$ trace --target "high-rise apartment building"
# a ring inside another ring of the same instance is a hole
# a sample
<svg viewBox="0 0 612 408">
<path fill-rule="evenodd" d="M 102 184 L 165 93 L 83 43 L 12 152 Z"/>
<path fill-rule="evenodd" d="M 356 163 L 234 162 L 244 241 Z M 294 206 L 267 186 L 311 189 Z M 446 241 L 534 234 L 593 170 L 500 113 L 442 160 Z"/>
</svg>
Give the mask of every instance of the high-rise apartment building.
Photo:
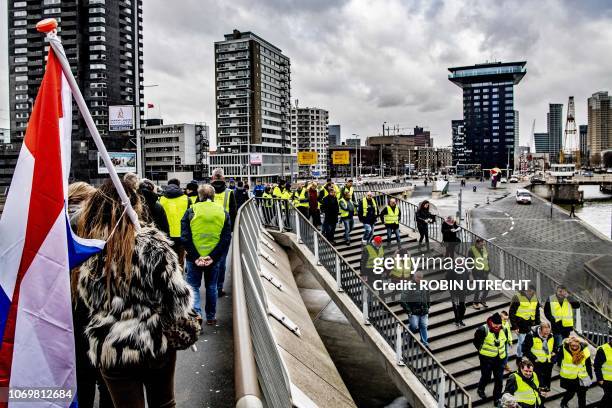
<svg viewBox="0 0 612 408">
<path fill-rule="evenodd" d="M 600 154 L 604 150 L 612 148 L 612 107 L 610 101 L 611 99 L 607 92 L 595 92 L 588 100 L 588 124 L 587 139 L 588 149 L 591 156 Z"/>
<path fill-rule="evenodd" d="M 211 170 L 217 167 L 223 168 L 226 177 L 245 178 L 249 176 L 257 182 L 272 181 L 291 173 L 296 163 L 296 158 L 290 128 L 290 61 L 280 49 L 253 33 L 235 30 L 230 34 L 226 34 L 224 40 L 215 43 L 216 113 L 217 151 L 211 158 Z"/>
<path fill-rule="evenodd" d="M 563 104 L 551 103 L 549 106 L 549 111 L 547 114 L 547 119 L 548 147 L 552 163 L 558 162 L 559 153 L 562 148 L 563 128 Z"/>
<path fill-rule="evenodd" d="M 143 145 L 145 160 L 144 174 L 148 178 L 155 181 L 166 181 L 171 178 L 176 178 L 185 183 L 193 179 L 201 180 L 208 176 L 209 172 L 208 164 L 209 156 L 209 126 L 203 122 L 194 124 L 162 124 L 144 127 L 142 132 L 144 140 Z"/>
<path fill-rule="evenodd" d="M 299 165 L 299 177 L 324 177 L 328 175 L 327 163 L 328 153 L 328 140 L 329 136 L 328 131 L 328 111 L 319 108 L 301 107 L 292 107 L 291 112 L 291 131 L 297 145 L 297 152 L 315 152 L 318 154 L 317 159 L 317 163 L 312 165 Z"/>
<path fill-rule="evenodd" d="M 329 136 L 328 141 L 329 146 L 337 146 L 341 144 L 341 125 L 329 125 L 328 128 Z"/>
<path fill-rule="evenodd" d="M 467 162 L 465 148 L 465 139 L 464 124 L 463 120 L 452 120 L 452 165 L 464 164 L 468 163 Z"/>
<path fill-rule="evenodd" d="M 69 62 L 91 113 L 109 152 L 135 151 L 134 131 L 109 131 L 109 116 L 108 107 L 114 105 L 130 105 L 135 109 L 136 127 L 143 114 L 143 73 L 142 0 L 48 0 L 26 1 L 8 0 L 9 107 L 10 111 L 11 143 L 21 145 L 31 111 L 44 71 L 44 65 L 49 46 L 43 35 L 35 30 L 36 23 L 45 18 L 56 18 L 59 23 L 58 34 L 62 41 Z M 98 174 L 97 149 L 77 109 L 73 109 L 73 116 L 71 179 L 88 181 L 98 185 L 107 175 Z M 3 155 L 0 165 L 0 186 L 9 185 L 16 158 Z"/>
<path fill-rule="evenodd" d="M 495 167 L 506 168 L 513 168 L 514 152 L 519 143 L 515 131 L 514 85 L 517 85 L 526 74 L 525 61 L 504 63 L 498 62 L 450 68 L 449 80 L 463 89 L 463 105 L 465 141 L 465 154 L 466 164 L 475 165 L 480 165 L 483 170 Z"/>
<path fill-rule="evenodd" d="M 579 146 L 580 152 L 581 162 L 584 163 L 588 162 L 589 155 L 588 144 L 588 125 L 579 125 Z"/>
<path fill-rule="evenodd" d="M 550 144 L 549 137 L 548 133 L 534 133 L 535 153 L 545 153 L 549 154 L 550 152 Z"/>
</svg>

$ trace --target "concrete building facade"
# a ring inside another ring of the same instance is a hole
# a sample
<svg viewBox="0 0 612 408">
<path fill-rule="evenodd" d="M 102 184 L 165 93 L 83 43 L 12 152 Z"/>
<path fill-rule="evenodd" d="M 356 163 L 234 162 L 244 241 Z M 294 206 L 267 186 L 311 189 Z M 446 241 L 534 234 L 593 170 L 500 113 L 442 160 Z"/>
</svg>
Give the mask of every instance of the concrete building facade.
<svg viewBox="0 0 612 408">
<path fill-rule="evenodd" d="M 56 18 L 60 24 L 58 32 L 73 72 L 94 120 L 109 152 L 135 152 L 135 131 L 109 131 L 109 116 L 108 107 L 114 105 L 129 105 L 135 110 L 136 126 L 143 115 L 143 67 L 142 0 L 91 0 L 87 1 L 65 0 L 24 1 L 8 0 L 9 108 L 10 114 L 11 142 L 17 145 L 21 145 L 34 101 L 43 76 L 48 46 L 43 36 L 34 29 L 36 23 L 45 18 Z M 73 113 L 71 180 L 80 180 L 100 184 L 107 175 L 98 174 L 96 147 L 77 109 Z M 0 186 L 9 184 L 13 173 L 1 172 L 0 177 Z M 17 158 L 8 157 L 12 161 Z"/>
<path fill-rule="evenodd" d="M 178 178 L 182 183 L 186 183 L 193 179 L 202 180 L 208 176 L 209 172 L 209 126 L 203 122 L 195 124 L 173 124 L 150 126 L 145 127 L 142 132 L 144 140 L 143 144 L 145 160 L 145 176 L 151 180 L 164 182 L 172 178 Z"/>
<path fill-rule="evenodd" d="M 559 153 L 562 148 L 563 130 L 563 104 L 555 103 L 551 103 L 549 106 L 549 111 L 547 114 L 547 123 L 548 145 L 548 152 L 553 162 L 558 162 Z"/>
<path fill-rule="evenodd" d="M 467 164 L 467 160 L 466 153 L 464 124 L 463 120 L 452 120 L 452 161 L 454 165 L 463 164 Z"/>
<path fill-rule="evenodd" d="M 296 161 L 295 150 L 290 128 L 290 74 L 290 60 L 280 49 L 253 33 L 235 30 L 230 34 L 226 34 L 224 40 L 215 43 L 216 121 L 216 135 L 217 147 L 216 154 L 211 156 L 211 170 L 217 167 L 223 168 L 226 177 L 245 178 L 250 174 L 251 179 L 257 182 L 274 181 L 291 173 Z"/>
<path fill-rule="evenodd" d="M 544 153 L 549 154 L 550 152 L 550 146 L 549 137 L 548 133 L 534 133 L 535 153 Z"/>
<path fill-rule="evenodd" d="M 611 99 L 607 91 L 601 91 L 593 94 L 588 100 L 588 118 L 587 141 L 588 149 L 591 157 L 594 155 L 601 155 L 602 151 L 612 148 L 612 107 L 610 101 Z"/>
<path fill-rule="evenodd" d="M 315 152 L 319 155 L 317 164 L 311 165 L 299 165 L 299 177 L 326 177 L 328 174 L 328 149 L 329 143 L 328 124 L 329 116 L 328 111 L 320 108 L 312 107 L 292 107 L 291 112 L 291 131 L 296 144 L 297 152 Z"/>
</svg>

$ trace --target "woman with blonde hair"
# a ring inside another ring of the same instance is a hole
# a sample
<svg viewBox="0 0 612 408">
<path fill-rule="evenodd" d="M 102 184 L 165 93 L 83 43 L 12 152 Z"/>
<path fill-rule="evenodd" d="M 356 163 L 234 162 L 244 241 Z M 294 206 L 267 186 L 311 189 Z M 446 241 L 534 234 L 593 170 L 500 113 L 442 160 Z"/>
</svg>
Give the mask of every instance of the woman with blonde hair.
<svg viewBox="0 0 612 408">
<path fill-rule="evenodd" d="M 591 380 L 593 376 L 590 355 L 590 351 L 587 343 L 575 336 L 571 336 L 563 341 L 557 362 L 560 367 L 560 387 L 566 390 L 561 402 L 561 408 L 567 408 L 570 400 L 577 394 L 578 398 L 578 408 L 586 408 L 586 393 L 591 384 Z"/>
<path fill-rule="evenodd" d="M 131 221 L 113 184 L 108 179 L 85 204 L 78 225 L 79 236 L 106 240 L 106 247 L 101 253 L 91 258 L 79 268 L 78 289 L 79 295 L 90 312 L 90 318 L 85 330 L 89 345 L 88 355 L 93 364 L 99 368 L 116 408 L 129 407 L 145 407 L 144 387 L 149 407 L 174 407 L 174 375 L 176 359 L 176 350 L 170 348 L 164 328 L 182 319 L 186 319 L 192 307 L 193 296 L 189 286 L 183 278 L 176 253 L 172 249 L 170 240 L 157 229 L 149 227 L 137 228 Z M 140 215 L 142 208 L 139 195 L 124 182 L 123 186 L 136 213 Z"/>
<path fill-rule="evenodd" d="M 95 192 L 96 188 L 85 182 L 80 181 L 72 183 L 68 186 L 68 214 L 71 219 L 76 215 L 81 208 L 82 204 L 92 196 Z"/>
</svg>

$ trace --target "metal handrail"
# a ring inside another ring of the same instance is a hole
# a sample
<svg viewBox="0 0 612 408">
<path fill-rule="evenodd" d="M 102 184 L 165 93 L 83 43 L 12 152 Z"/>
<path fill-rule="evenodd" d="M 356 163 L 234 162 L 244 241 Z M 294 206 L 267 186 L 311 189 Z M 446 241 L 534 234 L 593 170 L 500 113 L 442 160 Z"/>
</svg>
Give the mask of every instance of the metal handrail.
<svg viewBox="0 0 612 408">
<path fill-rule="evenodd" d="M 451 408 L 464 407 L 470 408 L 472 404 L 470 395 L 454 377 L 418 339 L 400 319 L 347 261 L 300 211 L 296 210 L 292 203 L 279 199 L 265 199 L 257 198 L 260 209 L 273 208 L 277 212 L 273 219 L 268 216 L 268 225 L 284 232 L 287 227 L 296 233 L 297 238 L 312 251 L 316 262 L 323 265 L 337 282 L 338 290 L 346 292 L 355 305 L 362 310 L 364 323 L 373 325 L 391 348 L 397 357 L 397 364 L 401 366 L 406 365 L 438 402 L 438 406 Z M 272 206 L 264 207 L 266 201 L 274 203 Z"/>
<path fill-rule="evenodd" d="M 410 187 L 414 185 L 413 183 L 409 182 L 401 182 L 397 183 L 393 182 L 385 182 L 369 183 L 365 182 L 364 184 L 360 185 L 354 185 L 354 191 L 365 191 L 382 190 L 386 188 L 399 188 Z"/>
<path fill-rule="evenodd" d="M 554 293 L 556 287 L 562 283 L 545 272 L 540 271 L 534 266 L 512 254 L 494 243 L 475 233 L 459 225 L 459 237 L 463 243 L 474 242 L 478 239 L 483 239 L 486 244 L 490 263 L 498 265 L 499 277 L 503 278 L 510 277 L 523 279 L 528 278 L 535 283 L 538 294 L 549 293 L 547 297 Z M 581 311 L 577 312 L 575 330 L 597 347 L 610 339 L 609 330 L 612 325 L 612 320 L 579 296 L 572 294 L 581 304 Z M 376 194 L 374 198 L 379 201 L 380 209 L 388 198 L 395 198 L 403 214 L 400 220 L 400 224 L 417 231 L 415 217 L 418 206 L 399 197 L 393 196 L 381 191 L 375 191 Z M 438 242 L 442 242 L 440 234 L 443 218 L 435 215 L 436 221 L 429 226 L 430 237 Z M 458 246 L 458 253 L 463 249 L 466 253 L 470 248 Z M 364 195 L 360 192 L 356 192 L 356 197 Z"/>
</svg>

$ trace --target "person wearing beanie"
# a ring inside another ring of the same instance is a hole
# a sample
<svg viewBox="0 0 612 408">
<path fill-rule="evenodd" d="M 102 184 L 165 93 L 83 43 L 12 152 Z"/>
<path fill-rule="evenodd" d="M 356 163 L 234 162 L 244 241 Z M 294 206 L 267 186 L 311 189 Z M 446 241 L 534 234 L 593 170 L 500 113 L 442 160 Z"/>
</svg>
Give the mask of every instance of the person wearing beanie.
<svg viewBox="0 0 612 408">
<path fill-rule="evenodd" d="M 495 406 L 499 405 L 502 394 L 504 362 L 506 355 L 506 342 L 507 340 L 505 332 L 502 328 L 502 319 L 500 313 L 495 313 L 487 319 L 488 320 L 475 331 L 473 343 L 479 353 L 481 376 L 478 386 L 477 393 L 480 398 L 486 399 L 485 387 L 490 380 L 492 373 L 494 381 L 493 397 Z"/>
<path fill-rule="evenodd" d="M 192 180 L 187 184 L 185 189 L 185 193 L 189 198 L 191 202 L 191 204 L 194 204 L 198 199 L 198 195 L 197 191 L 198 187 L 198 183 L 196 180 Z"/>
<path fill-rule="evenodd" d="M 374 274 L 374 263 L 376 258 L 384 258 L 384 251 L 382 243 L 383 242 L 382 237 L 378 236 L 372 237 L 372 241 L 364 246 L 362 252 L 360 266 L 360 272 L 362 277 L 371 285 L 373 281 L 378 275 Z"/>
<path fill-rule="evenodd" d="M 523 343 L 527 334 L 531 331 L 532 327 L 540 324 L 540 304 L 536 292 L 536 286 L 531 283 L 526 291 L 518 291 L 512 298 L 509 310 L 510 321 L 512 325 L 512 329 L 518 332 L 518 342 L 516 355 L 518 361 L 523 355 Z"/>
</svg>

